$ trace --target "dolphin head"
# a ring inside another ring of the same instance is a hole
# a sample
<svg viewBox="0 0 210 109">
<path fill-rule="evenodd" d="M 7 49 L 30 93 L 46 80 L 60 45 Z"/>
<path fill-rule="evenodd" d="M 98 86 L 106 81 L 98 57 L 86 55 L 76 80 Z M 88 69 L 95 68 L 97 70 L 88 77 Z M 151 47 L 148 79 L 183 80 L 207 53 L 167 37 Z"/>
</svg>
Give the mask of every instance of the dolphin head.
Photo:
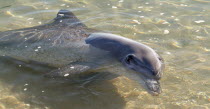
<svg viewBox="0 0 210 109">
<path fill-rule="evenodd" d="M 164 67 L 163 60 L 153 49 L 145 45 L 130 39 L 120 36 L 112 34 L 106 33 L 93 33 L 85 40 L 87 44 L 89 44 L 95 47 L 103 50 L 108 51 L 115 57 L 127 68 L 134 71 L 139 77 L 143 79 L 146 86 L 149 91 L 152 95 L 157 95 L 161 93 L 161 89 L 159 81 L 161 79 L 162 75 L 162 71 Z"/>
</svg>

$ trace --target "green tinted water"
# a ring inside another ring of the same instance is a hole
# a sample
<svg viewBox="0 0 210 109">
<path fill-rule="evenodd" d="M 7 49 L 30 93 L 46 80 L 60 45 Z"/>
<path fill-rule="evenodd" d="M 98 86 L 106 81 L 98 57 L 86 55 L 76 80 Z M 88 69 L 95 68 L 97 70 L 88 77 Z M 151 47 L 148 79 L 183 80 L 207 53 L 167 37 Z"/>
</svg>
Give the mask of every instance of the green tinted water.
<svg viewBox="0 0 210 109">
<path fill-rule="evenodd" d="M 47 23 L 51 21 L 55 16 L 59 9 L 67 9 L 73 11 L 81 21 L 85 23 L 88 27 L 107 31 L 127 37 L 148 45 L 155 49 L 165 59 L 166 67 L 163 77 L 161 81 L 163 93 L 158 96 L 152 96 L 145 91 L 138 83 L 124 76 L 121 76 L 112 80 L 94 83 L 86 87 L 81 87 L 76 84 L 61 83 L 48 79 L 44 78 L 37 72 L 22 68 L 18 65 L 4 61 L 0 61 L 0 109 L 6 109 L 10 108 L 19 109 L 28 109 L 32 108 L 43 109 L 103 109 L 158 109 L 156 108 L 165 109 L 208 109 L 210 106 L 210 51 L 210 1 L 206 0 L 145 0 L 111 0 L 107 1 L 101 0 L 40 0 L 0 0 L 0 31 L 10 30 L 29 27 Z"/>
</svg>

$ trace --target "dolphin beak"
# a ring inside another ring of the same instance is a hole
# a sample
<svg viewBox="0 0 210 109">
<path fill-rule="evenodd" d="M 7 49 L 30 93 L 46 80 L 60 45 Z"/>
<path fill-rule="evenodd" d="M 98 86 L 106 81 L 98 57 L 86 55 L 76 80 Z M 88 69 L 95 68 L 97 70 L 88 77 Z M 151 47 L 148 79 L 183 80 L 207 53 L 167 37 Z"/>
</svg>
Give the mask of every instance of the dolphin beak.
<svg viewBox="0 0 210 109">
<path fill-rule="evenodd" d="M 153 76 L 155 75 L 147 75 L 139 73 L 139 76 L 143 79 L 144 83 L 144 85 L 147 90 L 150 94 L 155 96 L 159 95 L 162 91 L 161 86 L 159 81 L 161 78 L 161 73 L 157 73 L 157 75 Z M 146 72 L 148 74 L 152 74 L 147 72 Z"/>
<path fill-rule="evenodd" d="M 143 86 L 147 89 L 148 93 L 149 93 L 154 96 L 156 96 L 160 94 L 161 94 L 162 91 L 160 82 L 159 81 L 161 77 L 160 75 L 152 76 L 144 75 L 140 73 L 137 75 L 141 77 L 140 78 L 143 80 L 144 84 L 143 82 L 144 85 Z"/>
<path fill-rule="evenodd" d="M 157 96 L 162 93 L 161 85 L 159 81 L 159 78 L 150 77 L 146 75 L 144 75 L 141 73 L 134 72 L 132 76 L 130 72 L 128 76 L 132 78 L 132 79 L 136 81 L 140 81 L 140 82 L 142 85 L 147 91 L 149 93 L 154 96 Z"/>
<path fill-rule="evenodd" d="M 159 81 L 160 80 L 154 79 L 144 78 L 145 84 L 147 87 L 149 91 L 149 93 L 150 93 L 155 96 L 159 95 L 162 91 Z"/>
</svg>

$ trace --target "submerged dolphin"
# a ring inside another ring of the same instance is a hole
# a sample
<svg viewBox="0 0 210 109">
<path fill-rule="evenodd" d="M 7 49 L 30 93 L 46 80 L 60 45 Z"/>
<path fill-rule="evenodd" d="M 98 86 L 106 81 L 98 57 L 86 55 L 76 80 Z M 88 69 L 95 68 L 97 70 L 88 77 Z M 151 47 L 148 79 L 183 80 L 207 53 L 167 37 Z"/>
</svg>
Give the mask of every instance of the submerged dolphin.
<svg viewBox="0 0 210 109">
<path fill-rule="evenodd" d="M 34 27 L 16 30 L 1 32 L 0 35 L 0 56 L 5 57 L 3 56 L 14 58 L 14 59 L 26 62 L 36 62 L 50 66 L 58 68 L 45 75 L 51 77 L 67 77 L 73 75 L 90 72 L 96 71 L 105 65 L 109 65 L 115 62 L 121 63 L 126 68 L 132 70 L 140 77 L 144 80 L 146 85 L 149 90 L 153 95 L 157 95 L 161 93 L 161 89 L 159 81 L 162 75 L 163 67 L 164 66 L 163 59 L 151 48 L 145 45 L 127 38 L 120 36 L 112 34 L 106 33 L 102 33 L 96 30 L 90 29 L 85 25 L 71 12 L 67 10 L 60 10 L 52 23 Z M 131 72 L 130 75 L 134 75 Z"/>
</svg>

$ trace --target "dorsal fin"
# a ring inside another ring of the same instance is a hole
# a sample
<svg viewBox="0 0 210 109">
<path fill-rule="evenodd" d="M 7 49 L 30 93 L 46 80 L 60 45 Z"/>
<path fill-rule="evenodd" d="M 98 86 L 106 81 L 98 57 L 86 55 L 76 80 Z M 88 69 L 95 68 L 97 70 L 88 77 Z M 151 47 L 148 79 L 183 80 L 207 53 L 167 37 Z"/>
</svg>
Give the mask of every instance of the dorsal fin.
<svg viewBox="0 0 210 109">
<path fill-rule="evenodd" d="M 56 16 L 55 20 L 60 19 L 77 19 L 77 18 L 71 11 L 67 10 L 60 10 L 57 14 L 57 18 Z"/>
<path fill-rule="evenodd" d="M 57 17 L 53 19 L 56 20 L 52 23 L 56 24 L 60 23 L 61 24 L 66 24 L 70 26 L 85 26 L 86 28 L 85 24 L 82 23 L 71 11 L 67 10 L 61 10 L 57 13 Z"/>
<path fill-rule="evenodd" d="M 27 43 L 38 43 L 38 41 L 42 41 L 53 44 L 54 45 L 58 45 L 62 43 L 64 44 L 62 45 L 72 42 L 68 40 L 78 40 L 82 38 L 87 37 L 89 33 L 95 32 L 97 30 L 90 29 L 81 22 L 80 21 L 73 13 L 67 10 L 60 10 L 57 14 L 57 16 L 52 23 L 42 25 L 33 27 L 15 30 L 0 32 L 0 47 L 4 45 L 5 46 L 13 45 L 15 46 Z"/>
</svg>

